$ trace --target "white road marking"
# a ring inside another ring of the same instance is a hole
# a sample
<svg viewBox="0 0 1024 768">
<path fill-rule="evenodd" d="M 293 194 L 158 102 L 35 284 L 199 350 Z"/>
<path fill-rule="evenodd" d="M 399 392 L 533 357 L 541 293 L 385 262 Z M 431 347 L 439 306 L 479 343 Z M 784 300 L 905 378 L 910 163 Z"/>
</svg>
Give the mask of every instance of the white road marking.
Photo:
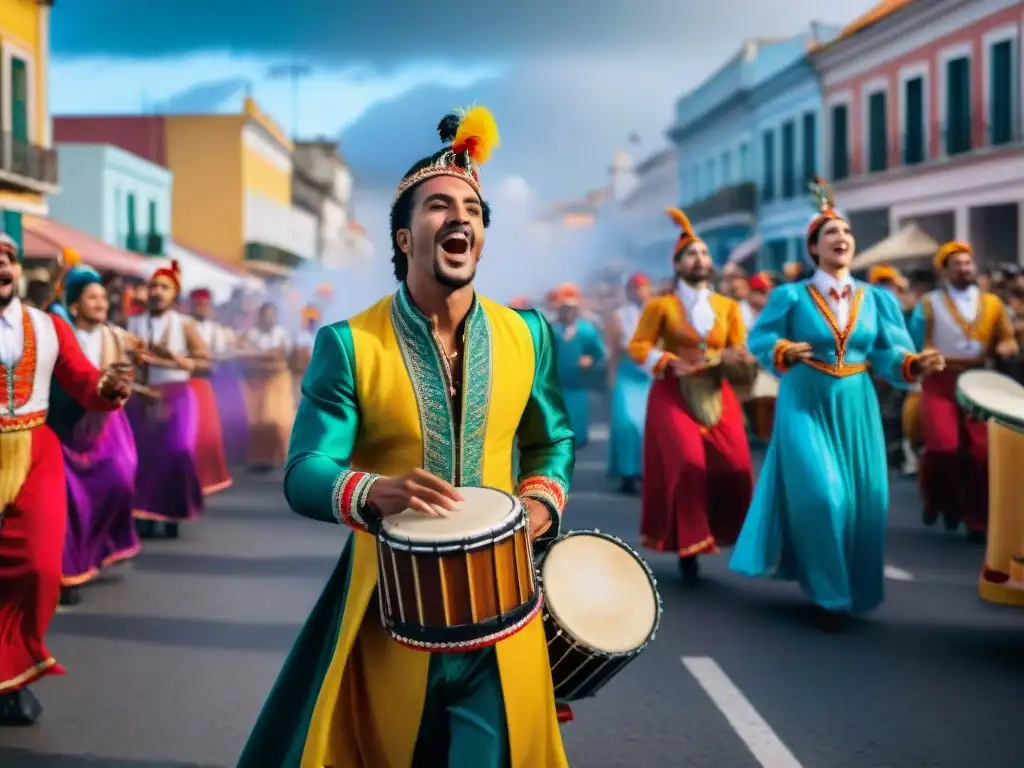
<svg viewBox="0 0 1024 768">
<path fill-rule="evenodd" d="M 763 768 L 802 768 L 801 764 L 778 737 L 773 730 L 714 660 L 707 657 L 682 657 L 682 663 L 700 685 L 756 759 Z"/>
<path fill-rule="evenodd" d="M 914 579 L 913 575 L 909 572 L 892 565 L 886 564 L 884 567 L 884 575 L 886 579 L 897 581 L 913 581 Z"/>
</svg>

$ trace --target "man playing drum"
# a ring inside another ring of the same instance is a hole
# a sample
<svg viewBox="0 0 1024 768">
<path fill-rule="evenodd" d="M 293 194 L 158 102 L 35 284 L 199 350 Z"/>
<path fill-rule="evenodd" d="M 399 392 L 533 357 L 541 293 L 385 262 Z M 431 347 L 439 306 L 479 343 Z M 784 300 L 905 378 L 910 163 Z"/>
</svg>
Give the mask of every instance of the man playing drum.
<svg viewBox="0 0 1024 768">
<path fill-rule="evenodd" d="M 753 371 L 755 360 L 745 348 L 746 335 L 738 302 L 710 290 L 709 283 L 713 266 L 706 244 L 697 237 L 683 212 L 673 208 L 668 213 L 681 230 L 671 258 L 679 281 L 673 293 L 648 300 L 627 350 L 636 362 L 647 367 L 656 378 L 650 392 L 644 436 L 641 536 L 644 547 L 678 554 L 682 577 L 688 585 L 699 581 L 697 555 L 717 552 L 719 545 L 732 546 L 742 526 L 753 489 L 751 455 L 740 404 L 723 373 L 738 369 Z"/>
<path fill-rule="evenodd" d="M 346 524 L 354 530 L 331 579 L 306 624 L 257 723 L 239 763 L 242 768 L 336 766 L 456 766 L 528 768 L 568 766 L 560 737 L 544 630 L 539 616 L 496 645 L 469 652 L 432 654 L 402 646 L 386 635 L 374 599 L 378 575 L 375 531 L 381 519 L 411 509 L 436 516 L 456 507 L 458 486 L 486 486 L 519 494 L 534 537 L 557 534 L 574 462 L 573 436 L 557 380 L 551 328 L 537 310 L 515 311 L 477 295 L 472 287 L 491 213 L 482 196 L 477 170 L 498 143 L 498 130 L 488 110 L 476 106 L 460 116 L 447 115 L 438 126 L 445 149 L 415 164 L 398 186 L 391 213 L 393 260 L 399 290 L 357 316 L 319 329 L 291 439 L 284 489 L 291 508 L 305 517 Z M 513 440 L 521 450 L 518 488 L 511 488 Z"/>
<path fill-rule="evenodd" d="M 919 469 L 919 480 L 924 503 L 923 518 L 926 525 L 934 524 L 941 512 L 948 530 L 955 530 L 962 521 L 970 537 L 978 541 L 984 537 L 987 526 L 988 498 L 988 453 L 986 424 L 965 414 L 956 403 L 956 381 L 963 371 L 984 367 L 991 358 L 1011 358 L 1018 350 L 1012 326 L 1006 308 L 996 295 L 983 292 L 977 287 L 977 270 L 970 244 L 949 241 L 940 247 L 934 259 L 934 268 L 946 284 L 922 297 L 911 318 L 910 331 L 918 350 L 937 349 L 946 358 L 946 370 L 924 380 L 922 386 L 921 420 L 925 447 Z"/>
</svg>

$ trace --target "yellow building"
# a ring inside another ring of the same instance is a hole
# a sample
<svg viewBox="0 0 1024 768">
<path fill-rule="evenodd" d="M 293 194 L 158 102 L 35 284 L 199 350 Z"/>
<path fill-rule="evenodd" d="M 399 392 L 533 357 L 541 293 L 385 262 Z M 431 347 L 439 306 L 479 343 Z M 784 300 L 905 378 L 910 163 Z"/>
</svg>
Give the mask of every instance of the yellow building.
<svg viewBox="0 0 1024 768">
<path fill-rule="evenodd" d="M 48 107 L 48 91 L 50 0 L 0 0 L 0 213 L 0 227 L 20 243 L 22 239 L 21 214 L 46 215 L 46 195 L 57 191 L 57 160 L 51 146 L 51 125 Z"/>
<path fill-rule="evenodd" d="M 171 233 L 175 242 L 235 263 L 245 259 L 254 270 L 271 276 L 302 259 L 316 256 L 317 221 L 292 206 L 292 142 L 276 123 L 261 111 L 252 98 L 246 98 L 241 113 L 218 115 L 168 115 L 163 118 L 166 164 L 174 174 Z"/>
</svg>

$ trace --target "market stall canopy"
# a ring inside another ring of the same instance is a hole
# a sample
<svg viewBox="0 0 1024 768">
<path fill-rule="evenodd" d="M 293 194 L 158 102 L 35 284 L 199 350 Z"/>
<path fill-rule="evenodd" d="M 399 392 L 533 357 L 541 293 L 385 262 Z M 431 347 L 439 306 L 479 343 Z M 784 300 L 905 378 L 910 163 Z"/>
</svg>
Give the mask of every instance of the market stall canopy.
<svg viewBox="0 0 1024 768">
<path fill-rule="evenodd" d="M 240 265 L 236 266 L 210 255 L 169 240 L 166 246 L 166 258 L 177 260 L 181 268 L 183 294 L 202 288 L 210 291 L 214 302 L 219 304 L 229 300 L 233 292 L 238 288 L 260 291 L 265 287 L 263 281 L 245 271 Z M 152 264 L 150 273 L 166 263 L 162 262 Z"/>
<path fill-rule="evenodd" d="M 871 248 L 855 257 L 851 265 L 852 270 L 858 271 L 880 264 L 892 264 L 932 257 L 940 245 L 931 237 L 920 229 L 915 223 L 911 222 L 897 232 Z"/>
<path fill-rule="evenodd" d="M 147 278 L 152 271 L 152 265 L 148 258 L 118 248 L 62 223 L 49 219 L 25 215 L 23 219 L 25 258 L 55 258 L 67 248 L 77 251 L 83 263 L 101 272 L 113 272 L 126 277 Z"/>
</svg>

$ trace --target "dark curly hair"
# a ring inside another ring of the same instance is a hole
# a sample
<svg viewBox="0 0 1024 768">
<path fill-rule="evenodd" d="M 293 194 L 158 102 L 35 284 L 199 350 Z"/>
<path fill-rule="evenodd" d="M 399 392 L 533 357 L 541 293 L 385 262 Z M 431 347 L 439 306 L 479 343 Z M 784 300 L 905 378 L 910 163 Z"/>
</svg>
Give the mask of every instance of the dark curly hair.
<svg viewBox="0 0 1024 768">
<path fill-rule="evenodd" d="M 424 182 L 420 182 L 404 191 L 393 203 L 390 214 L 390 234 L 392 246 L 392 260 L 395 279 L 400 282 L 404 282 L 408 274 L 408 258 L 398 245 L 397 234 L 399 230 L 409 228 L 411 223 L 415 191 Z M 437 161 L 454 139 L 461 119 L 455 114 L 448 114 L 438 124 L 438 133 L 445 148 L 415 163 L 403 177 L 404 179 L 425 167 Z M 491 219 L 491 210 L 487 201 L 481 200 L 483 224 L 485 228 L 489 227 Z M 455 161 L 461 165 L 463 161 L 460 156 Z"/>
</svg>

